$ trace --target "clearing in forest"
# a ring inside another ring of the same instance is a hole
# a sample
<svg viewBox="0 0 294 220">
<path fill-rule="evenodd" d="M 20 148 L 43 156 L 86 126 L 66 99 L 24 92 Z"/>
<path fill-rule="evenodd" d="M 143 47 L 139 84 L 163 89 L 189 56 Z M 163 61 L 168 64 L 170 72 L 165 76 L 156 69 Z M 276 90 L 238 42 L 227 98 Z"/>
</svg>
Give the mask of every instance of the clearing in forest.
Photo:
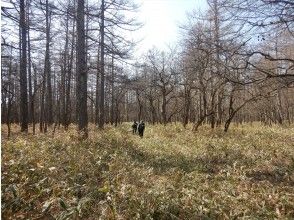
<svg viewBox="0 0 294 220">
<path fill-rule="evenodd" d="M 289 219 L 294 218 L 294 127 L 266 127 L 259 124 L 233 126 L 227 134 L 217 129 L 212 131 L 204 126 L 196 133 L 183 128 L 181 124 L 159 125 L 147 125 L 143 139 L 131 133 L 131 124 L 125 123 L 116 128 L 108 127 L 101 131 L 91 128 L 88 140 L 80 141 L 74 127 L 66 131 L 56 131 L 54 135 L 50 132 L 46 134 L 26 135 L 15 133 L 7 141 L 5 126 L 2 127 L 2 219 L 172 219 L 231 219 L 238 217 L 249 219 L 257 218 L 268 219 L 278 218 Z"/>
</svg>

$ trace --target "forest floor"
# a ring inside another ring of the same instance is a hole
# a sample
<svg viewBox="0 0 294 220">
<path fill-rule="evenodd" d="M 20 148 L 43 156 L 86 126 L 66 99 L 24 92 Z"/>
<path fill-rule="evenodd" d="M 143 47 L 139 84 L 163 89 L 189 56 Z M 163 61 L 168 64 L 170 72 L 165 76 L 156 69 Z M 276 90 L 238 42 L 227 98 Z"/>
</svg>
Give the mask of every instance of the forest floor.
<svg viewBox="0 0 294 220">
<path fill-rule="evenodd" d="M 87 141 L 80 141 L 74 127 L 67 131 L 57 130 L 53 135 L 51 131 L 46 134 L 26 135 L 16 132 L 20 128 L 14 127 L 12 137 L 7 141 L 6 134 L 6 126 L 2 126 L 2 166 L 2 219 L 232 219 L 236 218 L 247 219 L 294 219 L 294 127 L 266 127 L 259 124 L 232 126 L 227 134 L 217 128 L 213 131 L 203 125 L 197 133 L 182 128 L 182 124 L 146 126 L 144 138 L 131 134 L 131 124 L 126 123 L 116 128 L 107 126 L 103 132 L 92 127 Z"/>
</svg>

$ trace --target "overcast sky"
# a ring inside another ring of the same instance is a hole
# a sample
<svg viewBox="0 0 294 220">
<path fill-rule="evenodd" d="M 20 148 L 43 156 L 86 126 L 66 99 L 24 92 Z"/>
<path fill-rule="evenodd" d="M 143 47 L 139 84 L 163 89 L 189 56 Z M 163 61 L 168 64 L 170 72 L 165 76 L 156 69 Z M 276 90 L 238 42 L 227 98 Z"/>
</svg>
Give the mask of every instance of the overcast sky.
<svg viewBox="0 0 294 220">
<path fill-rule="evenodd" d="M 205 9 L 206 5 L 206 0 L 135 0 L 135 2 L 139 3 L 141 6 L 139 10 L 139 20 L 145 24 L 143 28 L 135 33 L 134 34 L 136 39 L 143 39 L 141 43 L 137 47 L 136 54 L 140 54 L 145 51 L 155 46 L 161 49 L 165 49 L 168 44 L 173 44 L 177 42 L 179 38 L 179 25 L 184 24 L 187 19 L 187 12 L 191 12 L 192 10 Z"/>
</svg>

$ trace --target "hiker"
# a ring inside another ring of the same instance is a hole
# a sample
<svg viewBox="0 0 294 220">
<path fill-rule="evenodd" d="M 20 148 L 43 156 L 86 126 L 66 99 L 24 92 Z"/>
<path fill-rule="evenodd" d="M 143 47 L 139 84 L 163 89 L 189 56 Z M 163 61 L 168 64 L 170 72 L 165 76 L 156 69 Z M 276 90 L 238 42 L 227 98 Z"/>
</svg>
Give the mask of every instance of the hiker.
<svg viewBox="0 0 294 220">
<path fill-rule="evenodd" d="M 138 126 L 138 132 L 140 137 L 142 138 L 143 136 L 144 131 L 145 127 L 145 125 L 143 121 L 141 121 Z"/>
<path fill-rule="evenodd" d="M 137 132 L 137 130 L 138 124 L 135 120 L 132 126 L 133 135 L 134 134 L 138 133 Z"/>
</svg>

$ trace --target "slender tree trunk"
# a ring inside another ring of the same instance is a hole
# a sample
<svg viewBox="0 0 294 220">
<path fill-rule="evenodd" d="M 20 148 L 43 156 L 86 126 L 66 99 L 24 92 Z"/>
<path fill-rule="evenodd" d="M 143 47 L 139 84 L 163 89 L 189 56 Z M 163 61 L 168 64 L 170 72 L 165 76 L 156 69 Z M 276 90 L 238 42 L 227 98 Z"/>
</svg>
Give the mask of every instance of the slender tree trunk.
<svg viewBox="0 0 294 220">
<path fill-rule="evenodd" d="M 191 101 L 191 90 L 187 88 L 185 88 L 185 100 L 184 111 L 184 115 L 183 126 L 186 127 L 186 124 L 187 126 L 189 120 L 189 116 Z"/>
<path fill-rule="evenodd" d="M 208 111 L 207 106 L 207 100 L 206 89 L 204 89 L 202 96 L 203 106 L 202 113 L 201 117 L 207 115 Z M 207 117 L 204 117 L 205 120 Z"/>
<path fill-rule="evenodd" d="M 212 95 L 211 102 L 211 113 L 212 111 L 211 120 L 211 128 L 214 129 L 215 127 L 216 120 L 216 116 L 215 111 L 216 113 L 215 108 L 216 108 L 215 103 L 215 92 L 217 91 L 214 91 Z"/>
<path fill-rule="evenodd" d="M 119 105 L 118 100 L 115 105 L 116 105 L 115 110 L 115 127 L 117 127 L 119 120 L 120 113 L 119 112 Z"/>
<path fill-rule="evenodd" d="M 60 97 L 61 101 L 61 123 L 65 128 L 67 123 L 66 116 L 67 118 L 66 105 L 66 78 L 68 74 L 68 53 L 69 35 L 69 13 L 67 10 L 65 25 L 66 32 L 65 33 L 65 43 L 64 48 L 63 61 L 61 75 L 61 93 Z"/>
<path fill-rule="evenodd" d="M 48 0 L 46 0 L 46 42 L 45 61 L 45 67 L 44 71 L 46 76 L 46 82 L 47 86 L 45 94 L 46 94 L 46 98 L 45 117 L 45 131 L 47 126 L 47 125 L 51 125 L 53 122 L 53 107 L 52 94 L 51 75 L 50 53 L 50 40 L 51 12 L 49 9 L 49 4 Z"/>
<path fill-rule="evenodd" d="M 218 77 L 220 74 L 220 20 L 219 22 L 220 15 L 219 8 L 219 4 L 218 0 L 213 0 L 213 5 L 214 21 L 214 37 L 215 51 L 216 55 L 215 57 L 217 73 L 216 77 Z M 213 129 L 215 128 L 216 120 L 216 105 L 215 100 L 216 92 L 218 91 L 214 91 L 212 97 L 211 106 L 212 104 L 211 111 L 213 112 L 211 116 L 211 128 Z M 211 88 L 216 90 L 219 88 Z"/>
<path fill-rule="evenodd" d="M 100 77 L 99 79 L 101 65 L 100 62 L 100 45 L 98 48 L 97 61 L 97 65 L 96 82 L 96 91 L 95 108 L 95 124 L 98 125 L 99 125 L 99 115 L 100 117 L 99 110 L 99 106 L 100 108 L 99 101 L 100 97 L 99 96 L 99 89 L 100 89 L 99 85 L 99 81 Z"/>
<path fill-rule="evenodd" d="M 20 105 L 21 125 L 21 131 L 24 132 L 28 132 L 28 103 L 27 84 L 27 56 L 26 52 L 27 44 L 26 40 L 27 34 L 25 8 L 25 2 L 24 0 L 20 0 L 20 16 L 21 36 L 21 50 L 20 71 Z"/>
<path fill-rule="evenodd" d="M 66 110 L 65 108 L 66 116 L 66 122 L 65 129 L 67 130 L 69 125 L 71 121 L 71 101 L 70 97 L 71 91 L 71 83 L 73 64 L 74 58 L 74 54 L 75 36 L 75 20 L 73 21 L 72 32 L 72 41 L 71 48 L 70 57 L 68 60 L 68 72 L 66 90 Z M 74 0 L 73 6 L 74 10 L 76 7 L 75 2 Z"/>
<path fill-rule="evenodd" d="M 33 97 L 32 102 L 33 100 L 32 104 L 33 114 L 34 112 L 33 117 L 33 122 L 32 120 L 33 126 L 33 134 L 35 134 L 35 128 L 36 130 L 35 126 L 36 128 L 35 123 L 36 125 L 35 116 L 35 97 L 37 90 L 37 72 L 35 67 L 34 70 L 34 88 Z"/>
<path fill-rule="evenodd" d="M 94 98 L 94 92 L 91 92 L 91 106 L 90 110 L 91 108 L 90 115 L 91 113 L 90 118 L 91 118 L 90 121 L 91 123 L 95 123 L 95 117 L 94 116 L 95 108 L 94 103 L 95 105 Z"/>
<path fill-rule="evenodd" d="M 85 9 L 84 0 L 79 0 L 78 2 L 77 13 L 77 86 L 76 94 L 77 96 L 78 130 L 83 132 L 83 137 L 87 137 L 88 133 L 87 126 L 88 126 L 87 105 L 87 70 L 85 44 L 85 22 L 84 24 Z"/>
<path fill-rule="evenodd" d="M 197 121 L 194 125 L 192 131 L 197 131 L 199 127 L 204 121 L 207 117 L 211 115 L 211 113 L 208 113 L 207 108 L 207 104 L 206 89 L 204 89 L 203 88 L 202 93 L 203 94 L 199 93 L 200 102 L 199 109 L 199 116 Z M 203 101 L 203 105 L 202 103 Z"/>
<path fill-rule="evenodd" d="M 156 118 L 156 109 L 154 105 L 154 101 L 151 95 L 149 97 L 149 101 L 151 109 L 151 114 L 152 124 L 154 125 L 157 119 Z"/>
<path fill-rule="evenodd" d="M 87 47 L 89 47 L 88 42 L 88 37 L 87 37 L 89 33 L 89 17 L 88 12 L 89 14 L 88 0 L 85 0 L 85 16 L 84 14 L 85 18 L 85 62 L 87 66 L 88 64 L 88 52 L 89 48 Z"/>
<path fill-rule="evenodd" d="M 112 54 L 111 63 L 112 61 L 111 72 L 111 83 L 110 81 L 111 85 L 111 103 L 110 118 L 111 125 L 113 125 L 114 121 L 114 108 L 115 108 L 114 104 L 115 106 L 114 101 L 114 58 Z"/>
<path fill-rule="evenodd" d="M 126 116 L 125 119 L 128 123 L 129 119 L 129 105 L 128 107 L 129 103 L 129 96 L 128 91 L 127 89 L 125 96 L 125 112 Z"/>
<path fill-rule="evenodd" d="M 285 98 L 286 110 L 286 114 L 289 126 L 290 125 L 291 125 L 292 120 L 291 119 L 291 103 L 290 105 L 289 100 L 286 94 Z"/>
<path fill-rule="evenodd" d="M 12 90 L 12 81 L 11 77 L 12 71 L 12 57 L 10 57 L 9 64 L 8 81 L 9 85 L 8 83 L 8 97 L 7 112 L 7 116 L 6 120 L 8 131 L 7 137 L 9 138 L 11 133 L 10 121 L 11 115 L 11 106 L 14 93 Z M 11 55 L 12 53 L 12 47 L 11 49 Z"/>
<path fill-rule="evenodd" d="M 137 101 L 139 109 L 137 117 L 138 117 L 138 121 L 140 122 L 142 118 L 142 110 L 143 108 L 142 103 L 139 96 L 139 92 L 137 89 L 136 93 Z"/>
<path fill-rule="evenodd" d="M 162 106 L 161 110 L 162 112 L 162 116 L 163 124 L 166 125 L 167 123 L 167 114 L 166 110 L 167 104 L 166 95 L 166 91 L 165 86 L 162 90 Z"/>
<path fill-rule="evenodd" d="M 222 103 L 223 99 L 223 90 L 222 92 L 218 94 L 218 98 L 217 111 L 217 120 L 216 125 L 219 126 L 221 125 L 223 117 Z"/>
<path fill-rule="evenodd" d="M 102 0 L 101 5 L 101 17 L 100 32 L 101 36 L 100 49 L 101 47 L 100 54 L 101 52 L 100 59 L 101 59 L 100 66 L 100 76 L 101 80 L 100 87 L 100 96 L 99 111 L 100 115 L 99 120 L 99 128 L 102 129 L 104 125 L 105 118 L 104 107 L 104 86 L 105 76 L 104 69 L 105 71 L 104 60 L 104 19 L 105 5 L 104 0 Z"/>
<path fill-rule="evenodd" d="M 40 132 L 44 132 L 45 118 L 45 99 L 44 101 L 45 97 L 45 95 L 46 85 L 45 87 L 46 77 L 44 73 L 43 75 L 42 88 L 41 95 L 40 100 L 41 98 L 40 113 L 40 125 L 39 123 L 40 128 Z"/>
<path fill-rule="evenodd" d="M 235 92 L 234 88 L 233 91 L 231 93 L 229 103 L 229 114 L 228 118 L 225 122 L 224 131 L 227 132 L 232 121 L 237 112 L 239 112 L 239 110 L 243 108 L 246 104 L 247 103 L 255 99 L 256 98 L 252 98 L 247 100 L 242 103 L 244 104 L 242 104 L 236 108 L 233 107 L 234 101 L 234 90 Z"/>
<path fill-rule="evenodd" d="M 236 113 L 236 112 L 233 107 L 234 101 L 234 95 L 235 89 L 234 87 L 230 95 L 229 106 L 229 114 L 228 118 L 225 123 L 224 127 L 224 131 L 227 132 L 231 123 L 231 122 L 233 118 Z"/>
<path fill-rule="evenodd" d="M 95 124 L 98 125 L 99 123 L 99 101 L 100 97 L 99 96 L 99 68 L 97 68 L 96 83 L 96 97 L 95 102 L 96 100 L 95 105 Z M 98 65 L 100 65 L 99 62 L 99 57 L 98 60 Z"/>
<path fill-rule="evenodd" d="M 30 33 L 30 28 L 29 24 L 30 22 L 29 11 L 30 5 L 30 1 L 31 0 L 27 1 L 27 20 L 28 24 L 27 31 L 28 42 L 27 40 L 28 46 L 28 77 L 29 83 L 28 81 L 29 89 L 29 123 L 33 123 L 34 124 L 34 103 L 32 91 L 32 77 L 31 60 L 31 50 Z"/>
<path fill-rule="evenodd" d="M 7 91 L 2 89 L 1 92 L 1 101 L 2 99 L 1 106 L 1 123 L 7 123 L 7 103 L 6 101 L 9 97 L 9 90 Z M 2 74 L 3 73 L 4 69 L 3 65 L 1 65 L 1 72 Z M 1 79 L 3 82 L 3 75 L 1 74 Z"/>
<path fill-rule="evenodd" d="M 200 117 L 197 122 L 197 123 L 194 124 L 192 131 L 198 131 L 199 126 L 202 124 L 206 117 L 206 115 L 204 115 L 200 116 Z"/>
<path fill-rule="evenodd" d="M 65 90 L 66 84 L 65 80 L 66 76 L 66 61 L 63 65 L 62 63 L 61 71 L 61 75 L 60 90 L 60 107 L 61 121 L 60 121 L 63 127 L 64 126 L 65 128 L 66 124 L 66 101 Z M 66 60 L 66 56 L 64 54 L 63 58 L 64 57 L 63 59 Z"/>
<path fill-rule="evenodd" d="M 234 117 L 231 117 L 227 119 L 225 123 L 224 130 L 224 132 L 227 132 L 231 123 L 231 122 L 233 118 Z"/>
<path fill-rule="evenodd" d="M 278 89 L 277 97 L 278 101 L 277 110 L 278 116 L 278 120 L 279 124 L 283 124 L 283 118 L 284 120 L 283 113 L 283 108 L 281 95 L 281 91 L 282 90 Z"/>
<path fill-rule="evenodd" d="M 54 115 L 53 117 L 54 129 L 53 134 L 55 131 L 56 126 L 57 128 L 57 124 L 60 128 L 60 96 L 58 90 L 60 91 L 60 86 L 57 85 L 57 76 L 54 71 L 52 75 L 53 79 L 53 93 L 52 95 L 54 103 L 56 103 L 55 108 L 53 110 Z"/>
<path fill-rule="evenodd" d="M 10 117 L 11 113 L 11 108 L 12 94 L 9 94 L 8 100 L 7 113 L 7 127 L 8 129 L 7 138 L 10 138 L 11 130 L 10 121 L 11 115 Z"/>
</svg>

